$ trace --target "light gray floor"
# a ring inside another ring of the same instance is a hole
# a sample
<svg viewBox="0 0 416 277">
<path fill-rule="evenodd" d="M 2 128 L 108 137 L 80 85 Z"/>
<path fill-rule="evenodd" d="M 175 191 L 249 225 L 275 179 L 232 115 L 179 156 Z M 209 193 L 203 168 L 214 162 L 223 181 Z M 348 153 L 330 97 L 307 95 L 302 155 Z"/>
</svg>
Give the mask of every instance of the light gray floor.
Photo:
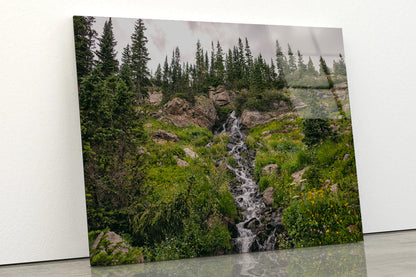
<svg viewBox="0 0 416 277">
<path fill-rule="evenodd" d="M 95 276 L 116 277 L 162 276 L 296 276 L 416 276 L 416 231 L 397 232 L 365 235 L 364 242 L 349 244 L 256 253 L 220 256 L 143 264 L 108 267 L 90 267 L 88 259 L 62 261 L 6 266 L 0 266 L 0 276 L 4 277 L 27 276 L 41 277 L 58 276 Z"/>
</svg>

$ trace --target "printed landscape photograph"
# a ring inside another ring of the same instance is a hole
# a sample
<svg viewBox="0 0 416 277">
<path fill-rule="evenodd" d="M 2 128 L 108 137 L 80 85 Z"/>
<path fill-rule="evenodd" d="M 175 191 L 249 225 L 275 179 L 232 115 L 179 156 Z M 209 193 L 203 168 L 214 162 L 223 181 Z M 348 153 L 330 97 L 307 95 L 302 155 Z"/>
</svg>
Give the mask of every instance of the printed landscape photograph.
<svg viewBox="0 0 416 277">
<path fill-rule="evenodd" d="M 337 28 L 299 27 L 99 17 L 73 16 L 74 29 L 89 239 L 91 265 L 112 265 L 231 254 L 356 242 L 363 239 L 346 69 L 344 57 L 342 30 Z"/>
</svg>

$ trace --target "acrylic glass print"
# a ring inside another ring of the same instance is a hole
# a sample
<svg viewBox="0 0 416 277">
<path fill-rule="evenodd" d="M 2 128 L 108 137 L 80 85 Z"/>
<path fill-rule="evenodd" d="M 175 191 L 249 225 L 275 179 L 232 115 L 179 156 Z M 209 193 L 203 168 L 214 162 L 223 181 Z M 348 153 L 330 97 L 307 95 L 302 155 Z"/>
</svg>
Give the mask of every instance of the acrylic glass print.
<svg viewBox="0 0 416 277">
<path fill-rule="evenodd" d="M 74 16 L 74 25 L 82 140 L 91 261 L 91 265 L 108 265 L 143 262 L 353 242 L 363 240 L 347 81 L 341 29 L 132 19 L 83 17 Z"/>
</svg>

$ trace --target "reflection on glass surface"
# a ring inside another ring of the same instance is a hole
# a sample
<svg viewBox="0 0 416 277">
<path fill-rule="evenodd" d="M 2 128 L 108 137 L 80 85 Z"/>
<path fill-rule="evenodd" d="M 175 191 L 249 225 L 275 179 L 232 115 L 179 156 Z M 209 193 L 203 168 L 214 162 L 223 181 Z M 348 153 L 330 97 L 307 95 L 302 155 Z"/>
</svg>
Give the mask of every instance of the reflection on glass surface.
<svg viewBox="0 0 416 277">
<path fill-rule="evenodd" d="M 240 254 L 212 257 L 189 259 L 141 264 L 107 267 L 91 267 L 92 276 L 103 276 L 107 277 L 114 276 L 132 277 L 147 276 L 260 276 L 367 276 L 366 269 L 366 260 L 363 242 L 356 243 L 318 247 L 303 248 L 273 251 Z"/>
</svg>

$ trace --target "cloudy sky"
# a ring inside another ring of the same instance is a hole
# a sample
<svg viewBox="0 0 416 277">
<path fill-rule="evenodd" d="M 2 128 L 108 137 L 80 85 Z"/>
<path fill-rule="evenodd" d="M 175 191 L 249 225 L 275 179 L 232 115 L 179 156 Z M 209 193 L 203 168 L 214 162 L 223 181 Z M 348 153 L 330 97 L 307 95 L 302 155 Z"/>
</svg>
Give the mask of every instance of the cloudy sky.
<svg viewBox="0 0 416 277">
<path fill-rule="evenodd" d="M 335 28 L 298 27 L 266 25 L 217 23 L 143 19 L 147 29 L 145 34 L 149 40 L 148 44 L 149 54 L 151 59 L 148 64 L 149 68 L 154 72 L 158 64 L 163 64 L 166 55 L 168 55 L 168 61 L 170 62 L 172 51 L 178 46 L 180 50 L 182 62 L 194 63 L 197 40 L 200 40 L 202 46 L 210 55 L 211 47 L 211 41 L 214 41 L 214 47 L 219 40 L 225 54 L 238 43 L 238 37 L 244 41 L 247 37 L 254 58 L 260 53 L 269 63 L 271 58 L 275 59 L 275 43 L 277 39 L 286 54 L 288 42 L 294 53 L 299 49 L 304 57 L 304 63 L 308 61 L 309 55 L 317 66 L 320 55 L 326 59 L 328 65 L 332 67 L 332 62 L 340 53 L 344 55 L 342 35 L 341 29 Z M 131 44 L 131 37 L 136 19 L 112 18 L 114 35 L 117 41 L 116 49 L 120 60 L 123 49 L 127 44 Z M 96 17 L 95 29 L 101 38 L 104 23 L 108 18 Z"/>
</svg>

